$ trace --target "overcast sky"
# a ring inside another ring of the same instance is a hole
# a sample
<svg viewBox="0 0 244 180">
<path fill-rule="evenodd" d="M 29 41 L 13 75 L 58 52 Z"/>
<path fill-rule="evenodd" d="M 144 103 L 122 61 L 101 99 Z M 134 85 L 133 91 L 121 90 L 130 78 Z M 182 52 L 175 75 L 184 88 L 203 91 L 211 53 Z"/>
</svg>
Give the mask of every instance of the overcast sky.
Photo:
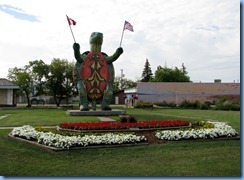
<svg viewBox="0 0 244 180">
<path fill-rule="evenodd" d="M 8 73 L 8 68 L 18 67 L 22 67 L 31 61 L 40 59 L 49 64 L 53 58 L 67 59 L 70 61 L 75 61 L 72 46 L 74 42 L 66 18 L 66 14 L 77 22 L 76 26 L 72 26 L 76 41 L 81 45 L 81 52 L 89 50 L 89 37 L 92 32 L 102 32 L 104 36 L 102 51 L 111 56 L 119 46 L 123 27 L 125 20 L 131 23 L 134 29 L 134 33 L 125 29 L 122 45 L 124 52 L 121 56 L 114 64 L 116 77 L 120 75 L 122 69 L 126 79 L 136 80 L 140 78 L 147 58 L 152 68 L 153 74 L 159 65 L 171 68 L 177 67 L 180 68 L 184 64 L 192 82 L 214 82 L 214 79 L 220 79 L 224 82 L 236 82 L 240 81 L 240 0 L 234 0 L 118 0 L 91 0 L 87 1 L 81 0 L 0 0 L 0 20 L 1 24 L 0 31 L 0 78 L 6 78 Z"/>
</svg>

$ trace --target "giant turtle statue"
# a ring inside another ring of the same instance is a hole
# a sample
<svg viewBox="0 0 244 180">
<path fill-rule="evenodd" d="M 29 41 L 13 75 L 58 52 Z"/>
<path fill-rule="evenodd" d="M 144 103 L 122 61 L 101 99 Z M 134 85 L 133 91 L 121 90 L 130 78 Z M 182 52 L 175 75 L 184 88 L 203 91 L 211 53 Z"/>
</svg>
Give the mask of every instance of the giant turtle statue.
<svg viewBox="0 0 244 180">
<path fill-rule="evenodd" d="M 78 43 L 74 43 L 73 46 L 74 51 L 74 55 L 77 61 L 76 62 L 74 74 L 74 78 L 76 82 L 79 91 L 80 101 L 80 111 L 89 111 L 89 101 L 92 105 L 93 110 L 96 110 L 96 104 L 101 102 L 101 110 L 111 110 L 110 103 L 112 98 L 113 92 L 114 75 L 114 71 L 113 62 L 118 59 L 123 52 L 123 50 L 120 46 L 112 56 L 108 56 L 108 55 L 101 51 L 103 40 L 103 34 L 99 32 L 93 32 L 90 37 L 90 51 L 87 51 L 80 55 L 80 46 Z"/>
</svg>

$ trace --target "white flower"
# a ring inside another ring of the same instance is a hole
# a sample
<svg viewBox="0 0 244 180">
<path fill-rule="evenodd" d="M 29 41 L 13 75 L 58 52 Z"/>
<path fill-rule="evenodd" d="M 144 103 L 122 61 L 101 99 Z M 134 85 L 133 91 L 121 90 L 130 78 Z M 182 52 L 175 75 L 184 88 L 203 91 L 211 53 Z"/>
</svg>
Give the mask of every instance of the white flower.
<svg viewBox="0 0 244 180">
<path fill-rule="evenodd" d="M 142 141 L 147 139 L 143 136 L 139 136 L 131 134 L 119 134 L 107 133 L 99 136 L 91 135 L 86 135 L 82 137 L 80 135 L 76 136 L 66 136 L 58 134 L 55 134 L 51 132 L 40 132 L 35 130 L 32 126 L 27 125 L 21 127 L 15 128 L 11 131 L 11 135 L 16 136 L 22 137 L 28 139 L 32 139 L 30 138 L 37 140 L 38 143 L 50 146 L 61 148 L 68 148 L 76 146 L 101 145 L 99 144 L 114 144 L 133 143 Z"/>
<path fill-rule="evenodd" d="M 26 126 L 18 127 L 14 128 L 11 132 L 10 134 L 14 136 L 25 137 L 23 138 L 30 139 L 36 139 L 36 137 L 38 134 L 33 127 L 29 125 L 24 125 Z"/>
<path fill-rule="evenodd" d="M 232 137 L 237 135 L 238 133 L 230 126 L 225 123 L 221 122 L 207 122 L 214 124 L 214 128 L 203 128 L 199 129 L 181 130 L 168 130 L 158 131 L 155 135 L 157 138 L 167 140 L 173 140 L 188 139 L 192 138 L 197 139 L 201 138 L 204 139 L 208 138 L 225 137 Z"/>
</svg>

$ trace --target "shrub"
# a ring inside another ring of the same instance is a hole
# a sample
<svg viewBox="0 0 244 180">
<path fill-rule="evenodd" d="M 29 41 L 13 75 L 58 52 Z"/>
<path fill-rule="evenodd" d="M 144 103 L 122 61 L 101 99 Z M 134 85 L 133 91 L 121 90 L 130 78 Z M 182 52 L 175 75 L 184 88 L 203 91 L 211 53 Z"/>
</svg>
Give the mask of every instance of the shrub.
<svg viewBox="0 0 244 180">
<path fill-rule="evenodd" d="M 177 106 L 175 103 L 171 102 L 167 104 L 169 105 L 167 106 L 174 108 Z"/>
<path fill-rule="evenodd" d="M 209 109 L 210 107 L 209 103 L 203 102 L 198 102 L 197 105 L 198 109 L 205 110 Z"/>
<path fill-rule="evenodd" d="M 194 121 L 191 123 L 193 127 L 194 126 L 198 126 L 202 128 L 214 128 L 214 124 L 213 124 L 209 122 L 202 121 L 198 120 L 200 121 Z"/>
<path fill-rule="evenodd" d="M 120 118 L 120 122 L 122 123 L 126 123 L 127 121 L 127 116 L 125 115 L 121 115 L 119 116 Z"/>
<path fill-rule="evenodd" d="M 120 115 L 119 118 L 120 116 L 120 122 L 123 123 L 128 123 L 126 122 L 130 123 L 134 123 L 137 122 L 135 117 L 133 116 Z"/>
<path fill-rule="evenodd" d="M 165 101 L 161 102 L 159 102 L 155 103 L 155 105 L 164 107 L 168 107 L 175 108 L 176 106 L 177 105 L 173 102 L 170 102 L 168 103 Z"/>
<path fill-rule="evenodd" d="M 146 101 L 138 101 L 134 107 L 137 108 L 141 108 L 148 107 L 154 105 L 150 102 Z"/>
<path fill-rule="evenodd" d="M 133 123 L 137 122 L 135 118 L 136 117 L 130 116 L 129 115 L 128 120 L 129 123 Z"/>
<path fill-rule="evenodd" d="M 179 106 L 180 108 L 193 109 L 199 109 L 206 110 L 210 108 L 210 107 L 209 103 L 208 103 L 197 101 L 192 102 L 188 101 L 186 101 L 182 102 Z"/>
<path fill-rule="evenodd" d="M 186 100 L 182 102 L 179 106 L 179 107 L 184 108 L 195 108 L 193 109 L 197 108 L 197 102 L 191 102 Z"/>
<path fill-rule="evenodd" d="M 154 105 L 166 107 L 168 106 L 168 103 L 165 101 L 161 102 L 154 103 L 156 104 Z"/>
<path fill-rule="evenodd" d="M 227 100 L 225 96 L 222 96 L 216 103 L 215 109 L 218 110 L 230 110 L 239 111 L 240 109 L 240 103 L 236 102 L 232 102 Z"/>
</svg>

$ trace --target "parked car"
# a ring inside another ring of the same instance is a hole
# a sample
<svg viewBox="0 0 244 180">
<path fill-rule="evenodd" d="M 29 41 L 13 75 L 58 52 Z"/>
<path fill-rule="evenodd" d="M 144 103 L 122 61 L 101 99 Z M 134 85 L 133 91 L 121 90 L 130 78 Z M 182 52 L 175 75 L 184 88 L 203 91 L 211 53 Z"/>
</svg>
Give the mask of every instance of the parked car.
<svg viewBox="0 0 244 180">
<path fill-rule="evenodd" d="M 36 97 L 31 97 L 30 100 L 31 104 L 43 104 L 44 106 L 45 102 L 45 98 L 38 96 Z"/>
</svg>

